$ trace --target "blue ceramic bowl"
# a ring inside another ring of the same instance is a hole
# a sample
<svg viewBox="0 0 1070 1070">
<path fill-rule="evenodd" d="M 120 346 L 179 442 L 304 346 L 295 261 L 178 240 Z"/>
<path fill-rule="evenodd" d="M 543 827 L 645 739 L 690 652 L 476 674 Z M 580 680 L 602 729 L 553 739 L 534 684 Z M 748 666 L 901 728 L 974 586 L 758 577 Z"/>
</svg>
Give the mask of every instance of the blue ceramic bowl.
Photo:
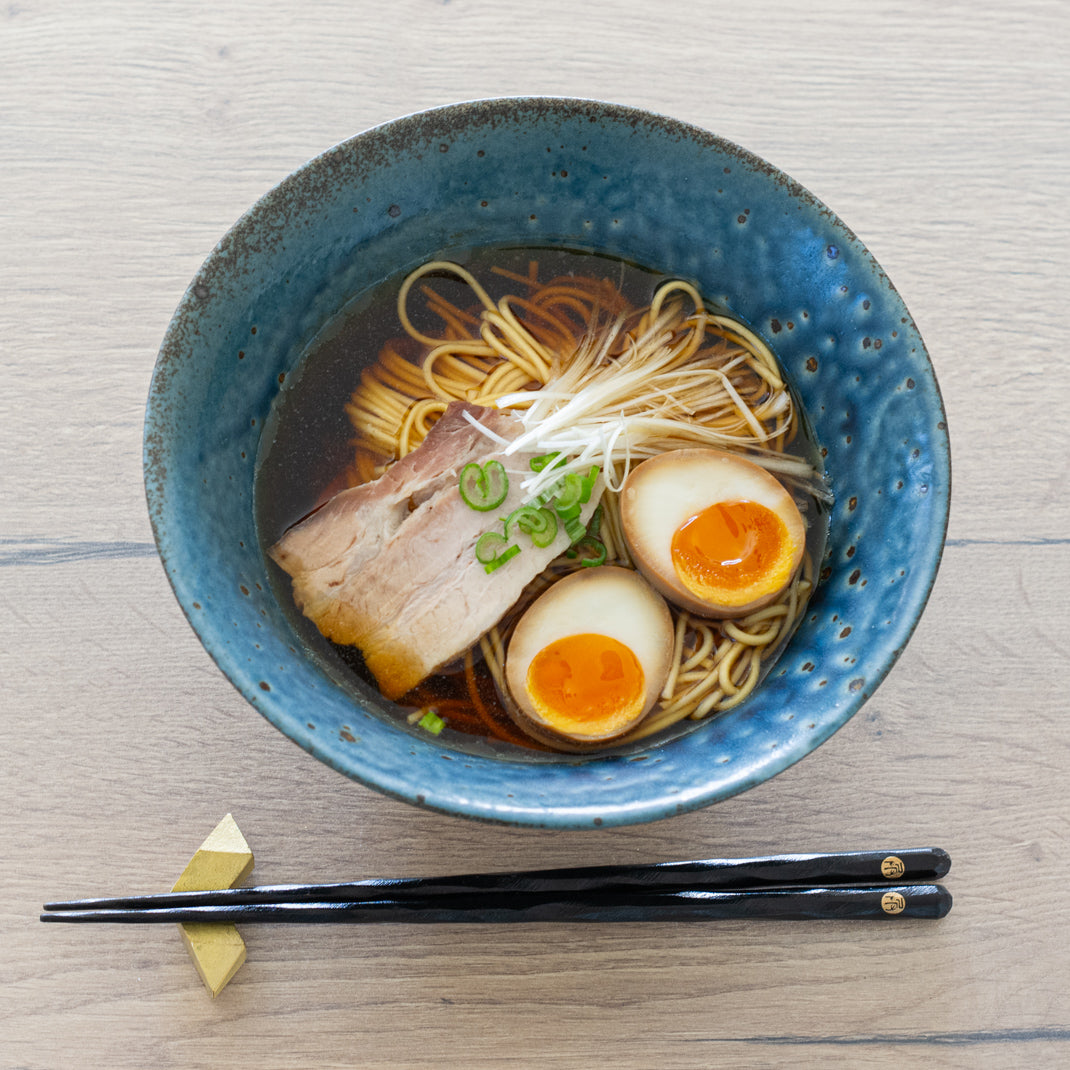
<svg viewBox="0 0 1070 1070">
<path fill-rule="evenodd" d="M 521 825 L 573 828 L 639 823 L 702 807 L 748 789 L 790 766 L 826 740 L 864 704 L 904 649 L 930 592 L 943 547 L 949 502 L 950 460 L 945 416 L 930 360 L 909 313 L 879 265 L 834 213 L 770 164 L 704 130 L 635 109 L 583 100 L 536 98 L 477 101 L 413 115 L 363 133 L 312 160 L 257 202 L 211 253 L 181 301 L 161 347 L 148 403 L 145 448 L 146 491 L 158 548 L 179 602 L 210 655 L 252 705 L 302 748 L 349 777 L 409 802 L 447 813 Z M 778 354 L 813 420 L 836 498 L 821 585 L 796 636 L 764 685 L 743 705 L 673 738 L 598 757 L 510 753 L 441 742 L 400 722 L 375 691 L 354 686 L 301 643 L 292 617 L 275 598 L 254 522 L 254 471 L 261 433 L 285 377 L 314 333 L 351 295 L 451 248 L 520 242 L 587 248 L 695 279 L 708 297 L 722 302 L 762 332 Z"/>
</svg>

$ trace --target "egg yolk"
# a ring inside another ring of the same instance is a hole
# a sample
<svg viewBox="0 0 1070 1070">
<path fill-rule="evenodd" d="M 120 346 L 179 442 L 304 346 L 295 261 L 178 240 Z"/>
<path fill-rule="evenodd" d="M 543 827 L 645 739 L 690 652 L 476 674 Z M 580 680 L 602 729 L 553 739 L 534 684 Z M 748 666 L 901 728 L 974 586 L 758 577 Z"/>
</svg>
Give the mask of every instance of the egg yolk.
<svg viewBox="0 0 1070 1070">
<path fill-rule="evenodd" d="M 545 721 L 561 729 L 573 729 L 592 735 L 614 730 L 639 716 L 644 705 L 645 677 L 639 661 L 631 649 L 615 639 L 601 634 L 578 634 L 560 638 L 540 650 L 531 661 L 527 675 L 527 689 L 536 710 Z"/>
<path fill-rule="evenodd" d="M 674 534 L 671 546 L 673 564 L 680 579 L 691 592 L 710 602 L 744 605 L 753 598 L 785 586 L 790 579 L 791 545 L 786 525 L 776 512 L 749 499 L 718 502 L 686 520 Z"/>
</svg>

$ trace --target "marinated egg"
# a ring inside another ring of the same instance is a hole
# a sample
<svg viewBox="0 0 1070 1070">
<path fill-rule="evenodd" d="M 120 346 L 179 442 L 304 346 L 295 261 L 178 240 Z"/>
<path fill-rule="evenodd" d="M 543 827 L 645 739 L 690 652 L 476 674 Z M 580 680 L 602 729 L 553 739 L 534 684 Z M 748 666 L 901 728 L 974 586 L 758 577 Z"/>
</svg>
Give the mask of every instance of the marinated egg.
<svg viewBox="0 0 1070 1070">
<path fill-rule="evenodd" d="M 527 733 L 554 746 L 579 749 L 608 742 L 631 729 L 652 709 L 669 673 L 674 643 L 674 630 L 668 606 L 638 573 L 613 565 L 584 569 L 558 581 L 529 607 L 516 626 L 509 644 L 504 670 L 515 722 Z"/>
<path fill-rule="evenodd" d="M 620 503 L 624 537 L 638 569 L 668 600 L 692 613 L 711 619 L 743 616 L 774 601 L 790 583 L 800 564 L 805 546 L 806 526 L 792 497 L 773 475 L 754 463 L 732 453 L 711 449 L 688 449 L 664 453 L 642 463 L 629 474 L 622 489 Z"/>
</svg>

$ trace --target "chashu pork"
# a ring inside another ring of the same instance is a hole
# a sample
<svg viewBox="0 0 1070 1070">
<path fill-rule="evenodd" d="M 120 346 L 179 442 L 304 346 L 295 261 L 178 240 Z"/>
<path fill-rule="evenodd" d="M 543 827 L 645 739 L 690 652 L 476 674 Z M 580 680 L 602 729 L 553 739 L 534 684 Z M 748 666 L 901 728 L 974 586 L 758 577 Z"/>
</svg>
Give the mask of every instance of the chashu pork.
<svg viewBox="0 0 1070 1070">
<path fill-rule="evenodd" d="M 560 524 L 556 539 L 546 548 L 536 548 L 526 536 L 517 536 L 522 552 L 489 575 L 475 557 L 474 546 L 482 532 L 503 529 L 499 520 L 524 502 L 520 482 L 530 474 L 531 452 L 504 455 L 499 446 L 464 417 L 466 412 L 503 440 L 512 440 L 524 430 L 519 418 L 508 412 L 457 402 L 450 405 L 419 447 L 373 482 L 341 492 L 286 533 L 269 553 L 291 577 L 296 606 L 333 642 L 358 647 L 385 697 L 398 699 L 430 674 L 454 661 L 502 618 L 532 579 L 568 548 L 569 538 Z M 458 491 L 460 470 L 469 462 L 483 464 L 492 459 L 501 461 L 510 479 L 508 494 L 501 506 L 487 513 L 471 509 Z M 600 479 L 580 518 L 590 519 L 602 490 Z"/>
</svg>

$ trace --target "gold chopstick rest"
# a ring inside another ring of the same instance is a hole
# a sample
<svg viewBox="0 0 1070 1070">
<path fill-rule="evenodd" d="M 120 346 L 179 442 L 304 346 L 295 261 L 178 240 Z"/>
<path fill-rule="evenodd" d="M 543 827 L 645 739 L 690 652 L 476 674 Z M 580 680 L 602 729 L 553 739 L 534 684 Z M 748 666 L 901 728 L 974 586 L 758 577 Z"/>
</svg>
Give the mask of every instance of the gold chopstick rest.
<svg viewBox="0 0 1070 1070">
<path fill-rule="evenodd" d="M 239 885 L 254 868 L 253 852 L 229 812 L 200 846 L 174 885 L 173 892 L 225 889 Z M 179 929 L 197 971 L 212 997 L 216 997 L 233 977 L 246 959 L 246 945 L 233 924 L 195 922 L 179 924 Z"/>
</svg>

